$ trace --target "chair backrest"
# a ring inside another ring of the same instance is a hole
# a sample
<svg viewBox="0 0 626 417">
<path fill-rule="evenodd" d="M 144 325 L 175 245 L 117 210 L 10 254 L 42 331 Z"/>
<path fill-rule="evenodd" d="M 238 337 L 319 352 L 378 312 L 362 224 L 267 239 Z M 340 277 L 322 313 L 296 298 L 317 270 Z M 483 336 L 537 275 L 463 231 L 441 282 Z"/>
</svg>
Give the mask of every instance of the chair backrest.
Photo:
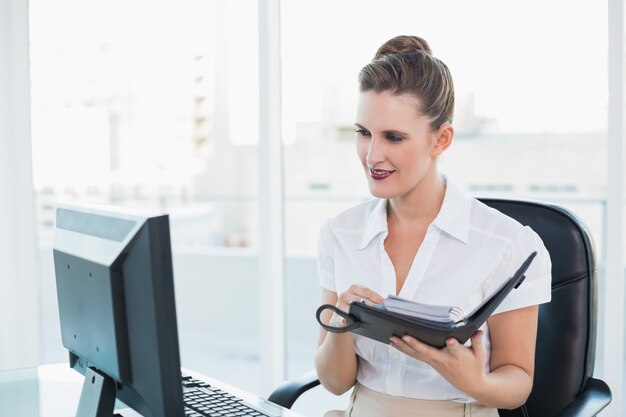
<svg viewBox="0 0 626 417">
<path fill-rule="evenodd" d="M 500 416 L 553 416 L 572 402 L 585 388 L 594 371 L 597 310 L 597 276 L 593 243 L 589 233 L 580 220 L 568 210 L 562 207 L 541 202 L 497 199 L 480 199 L 486 204 L 530 227 L 541 237 L 551 257 L 552 263 L 552 302 L 540 306 L 533 389 L 525 406 L 515 410 L 500 410 Z"/>
</svg>

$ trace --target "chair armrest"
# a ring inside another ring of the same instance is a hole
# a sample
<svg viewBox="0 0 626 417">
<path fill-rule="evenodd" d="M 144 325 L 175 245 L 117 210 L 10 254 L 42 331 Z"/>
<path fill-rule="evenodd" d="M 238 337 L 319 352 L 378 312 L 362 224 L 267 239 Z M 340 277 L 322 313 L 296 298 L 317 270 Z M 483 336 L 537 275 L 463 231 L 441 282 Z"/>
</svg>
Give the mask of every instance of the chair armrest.
<svg viewBox="0 0 626 417">
<path fill-rule="evenodd" d="M 557 417 L 590 417 L 595 416 L 610 403 L 612 398 L 611 391 L 607 384 L 601 380 L 590 378 L 586 388 L 573 402 L 559 413 Z"/>
<path fill-rule="evenodd" d="M 289 380 L 284 382 L 272 392 L 268 399 L 270 401 L 283 407 L 290 409 L 295 401 L 299 398 L 299 396 L 308 390 L 321 384 L 314 369 L 292 380 Z"/>
</svg>

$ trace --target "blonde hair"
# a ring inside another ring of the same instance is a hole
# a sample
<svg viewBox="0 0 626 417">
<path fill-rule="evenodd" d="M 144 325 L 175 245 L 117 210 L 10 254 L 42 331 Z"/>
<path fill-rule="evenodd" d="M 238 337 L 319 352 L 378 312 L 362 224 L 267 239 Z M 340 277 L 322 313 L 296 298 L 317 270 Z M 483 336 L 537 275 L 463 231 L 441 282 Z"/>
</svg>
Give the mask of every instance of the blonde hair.
<svg viewBox="0 0 626 417">
<path fill-rule="evenodd" d="M 449 70 L 443 62 L 433 56 L 429 44 L 422 38 L 415 36 L 397 36 L 384 43 L 377 51 L 372 61 L 360 70 L 358 79 L 361 92 L 373 90 L 378 93 L 388 91 L 396 95 L 409 94 L 415 96 L 420 102 L 419 112 L 431 119 L 431 128 L 435 130 L 445 123 L 452 123 L 454 108 L 454 90 L 453 81 Z"/>
</svg>

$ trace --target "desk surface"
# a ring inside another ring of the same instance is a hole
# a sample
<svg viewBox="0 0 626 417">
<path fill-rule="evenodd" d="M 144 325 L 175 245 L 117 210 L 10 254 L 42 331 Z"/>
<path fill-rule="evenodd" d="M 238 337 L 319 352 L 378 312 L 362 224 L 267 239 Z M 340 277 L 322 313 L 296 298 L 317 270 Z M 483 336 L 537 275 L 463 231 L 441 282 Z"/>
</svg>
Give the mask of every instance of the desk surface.
<svg viewBox="0 0 626 417">
<path fill-rule="evenodd" d="M 4 371 L 0 371 L 0 416 L 23 417 L 74 417 L 76 412 L 82 388 L 83 376 L 70 368 L 67 364 L 52 364 L 32 368 Z M 284 417 L 301 417 L 301 415 L 268 402 L 256 396 L 211 378 L 185 369 L 184 372 L 200 378 L 219 388 L 230 392 L 257 406 Z M 141 416 L 128 408 L 115 411 L 126 417 L 139 417 Z"/>
</svg>

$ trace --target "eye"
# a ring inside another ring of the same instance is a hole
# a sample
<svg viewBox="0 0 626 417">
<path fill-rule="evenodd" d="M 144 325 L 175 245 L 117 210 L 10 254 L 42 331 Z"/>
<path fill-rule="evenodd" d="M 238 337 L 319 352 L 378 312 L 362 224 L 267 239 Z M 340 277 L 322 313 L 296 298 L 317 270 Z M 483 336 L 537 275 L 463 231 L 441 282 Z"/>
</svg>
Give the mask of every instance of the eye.
<svg viewBox="0 0 626 417">
<path fill-rule="evenodd" d="M 371 136 L 370 132 L 364 129 L 359 129 L 359 128 L 355 130 L 355 131 L 358 136 L 362 136 L 367 137 Z"/>
<path fill-rule="evenodd" d="M 386 133 L 385 136 L 385 138 L 391 142 L 400 142 L 404 140 L 405 138 L 404 136 L 393 133 Z"/>
</svg>

